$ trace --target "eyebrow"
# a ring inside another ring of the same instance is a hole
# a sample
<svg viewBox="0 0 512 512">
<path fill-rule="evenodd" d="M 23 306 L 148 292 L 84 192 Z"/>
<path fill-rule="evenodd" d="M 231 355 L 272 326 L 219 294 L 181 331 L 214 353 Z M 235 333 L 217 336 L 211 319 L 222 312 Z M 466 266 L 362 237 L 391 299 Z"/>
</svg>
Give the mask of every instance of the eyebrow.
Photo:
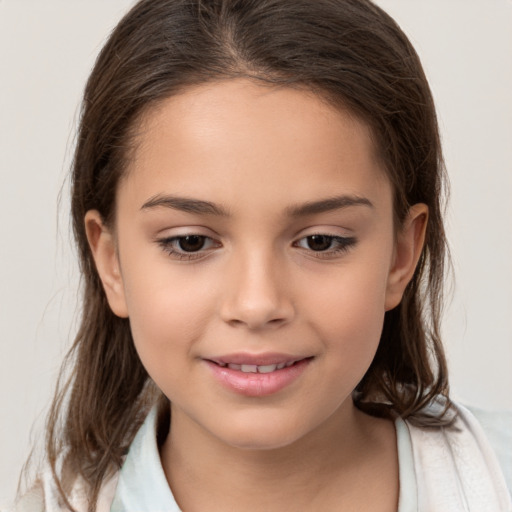
<svg viewBox="0 0 512 512">
<path fill-rule="evenodd" d="M 153 209 L 151 208 L 161 207 L 170 208 L 188 213 L 199 214 L 204 214 L 220 216 L 229 216 L 229 212 L 220 206 L 210 202 L 191 198 L 166 195 L 156 195 L 143 204 L 140 210 Z"/>
<path fill-rule="evenodd" d="M 143 204 L 140 210 L 145 210 L 159 207 L 170 208 L 188 213 L 221 216 L 226 217 L 230 215 L 228 211 L 221 206 L 211 202 L 197 199 L 167 195 L 156 195 Z M 291 217 L 302 217 L 355 206 L 365 206 L 371 208 L 375 207 L 369 199 L 362 197 L 350 195 L 343 195 L 286 207 L 286 214 Z"/>
<path fill-rule="evenodd" d="M 362 197 L 351 195 L 342 195 L 311 202 L 308 202 L 294 206 L 293 205 L 287 208 L 288 215 L 292 217 L 300 217 L 322 213 L 354 206 L 365 206 L 370 208 L 374 208 L 373 204 L 369 199 Z"/>
</svg>

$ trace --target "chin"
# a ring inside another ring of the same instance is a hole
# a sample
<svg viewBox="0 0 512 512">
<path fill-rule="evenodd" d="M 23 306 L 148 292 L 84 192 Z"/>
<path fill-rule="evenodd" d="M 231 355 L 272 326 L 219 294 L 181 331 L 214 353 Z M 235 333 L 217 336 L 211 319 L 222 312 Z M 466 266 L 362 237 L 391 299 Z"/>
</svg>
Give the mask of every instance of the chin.
<svg viewBox="0 0 512 512">
<path fill-rule="evenodd" d="M 250 418 L 245 421 L 231 422 L 223 432 L 218 432 L 216 436 L 222 441 L 231 447 L 244 450 L 265 451 L 283 448 L 296 442 L 308 433 L 301 427 L 297 421 L 286 420 L 282 421 L 270 420 L 265 422 L 262 417 L 257 420 L 253 421 Z"/>
<path fill-rule="evenodd" d="M 242 450 L 251 451 L 270 451 L 284 448 L 291 445 L 301 437 L 299 436 L 277 436 L 273 433 L 269 433 L 267 436 L 254 433 L 241 433 L 237 436 L 233 436 L 225 440 L 231 447 Z"/>
</svg>

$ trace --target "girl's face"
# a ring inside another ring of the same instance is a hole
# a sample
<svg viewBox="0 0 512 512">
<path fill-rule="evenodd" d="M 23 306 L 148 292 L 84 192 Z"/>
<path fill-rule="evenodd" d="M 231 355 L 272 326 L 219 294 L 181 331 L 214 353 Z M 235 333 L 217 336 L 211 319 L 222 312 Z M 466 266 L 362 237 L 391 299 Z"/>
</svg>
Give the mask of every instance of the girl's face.
<svg viewBox="0 0 512 512">
<path fill-rule="evenodd" d="M 171 401 L 173 429 L 203 434 L 239 448 L 273 448 L 287 445 L 352 413 L 351 394 L 372 361 L 379 342 L 385 311 L 397 305 L 413 272 L 422 244 L 427 212 L 423 204 L 414 206 L 400 231 L 393 224 L 393 191 L 376 157 L 367 127 L 350 115 L 335 109 L 313 94 L 297 89 L 261 86 L 245 79 L 199 85 L 167 100 L 146 116 L 140 127 L 140 137 L 133 161 L 118 188 L 115 234 L 104 227 L 97 212 L 88 212 L 86 223 L 90 242 L 113 312 L 130 320 L 136 349 L 149 374 Z"/>
</svg>

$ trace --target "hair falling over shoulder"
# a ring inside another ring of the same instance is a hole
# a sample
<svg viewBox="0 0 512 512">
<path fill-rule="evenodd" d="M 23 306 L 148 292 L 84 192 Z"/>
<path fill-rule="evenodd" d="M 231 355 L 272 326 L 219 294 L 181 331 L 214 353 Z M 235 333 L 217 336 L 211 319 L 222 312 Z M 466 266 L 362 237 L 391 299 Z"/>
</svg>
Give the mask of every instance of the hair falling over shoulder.
<svg viewBox="0 0 512 512">
<path fill-rule="evenodd" d="M 47 424 L 47 455 L 64 500 L 74 477 L 83 479 L 89 488 L 90 510 L 94 509 L 101 483 L 120 467 L 131 440 L 152 404 L 165 399 L 151 382 L 135 351 L 128 320 L 116 317 L 109 307 L 89 249 L 84 224 L 86 211 L 98 210 L 107 226 L 114 226 L 116 189 L 137 140 L 137 128 L 142 115 L 163 100 L 189 86 L 216 80 L 245 77 L 271 84 L 309 89 L 335 106 L 348 110 L 370 126 L 376 150 L 393 186 L 395 219 L 398 227 L 412 204 L 424 203 L 430 208 L 425 247 L 413 278 L 400 305 L 386 314 L 380 345 L 373 363 L 353 393 L 357 407 L 371 414 L 391 417 L 394 413 L 424 426 L 447 426 L 449 405 L 446 363 L 440 338 L 443 281 L 447 252 L 442 216 L 445 175 L 434 102 L 417 54 L 397 24 L 370 0 L 142 0 L 120 21 L 100 53 L 86 86 L 72 171 L 72 217 L 82 276 L 82 306 L 80 327 L 65 362 Z M 424 406 L 443 396 L 446 409 L 436 416 L 426 415 Z"/>
</svg>

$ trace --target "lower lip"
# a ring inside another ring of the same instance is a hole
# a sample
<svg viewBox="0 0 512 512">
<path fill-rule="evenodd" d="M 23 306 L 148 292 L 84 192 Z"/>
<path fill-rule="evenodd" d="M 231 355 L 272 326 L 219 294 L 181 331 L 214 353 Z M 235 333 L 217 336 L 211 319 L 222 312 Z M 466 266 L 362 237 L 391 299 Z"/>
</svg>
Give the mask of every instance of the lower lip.
<svg viewBox="0 0 512 512">
<path fill-rule="evenodd" d="M 290 385 L 301 376 L 311 361 L 311 358 L 300 361 L 291 366 L 268 373 L 247 373 L 226 367 L 222 367 L 217 364 L 210 361 L 206 361 L 213 374 L 221 384 L 230 390 L 238 394 L 253 397 L 261 397 L 275 394 Z"/>
</svg>

